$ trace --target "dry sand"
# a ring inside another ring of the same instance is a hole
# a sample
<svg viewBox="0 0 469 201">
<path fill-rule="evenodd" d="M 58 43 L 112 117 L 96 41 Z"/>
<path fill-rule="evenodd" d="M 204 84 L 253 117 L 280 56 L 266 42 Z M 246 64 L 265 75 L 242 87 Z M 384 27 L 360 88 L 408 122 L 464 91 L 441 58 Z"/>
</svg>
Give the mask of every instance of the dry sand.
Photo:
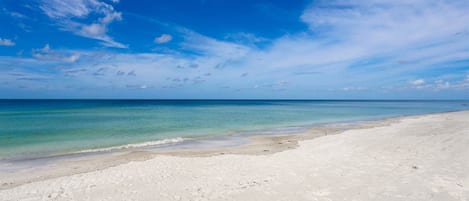
<svg viewBox="0 0 469 201">
<path fill-rule="evenodd" d="M 329 135 L 311 139 L 306 137 L 312 133 L 291 137 L 277 136 L 266 139 L 259 139 L 252 144 L 244 146 L 215 151 L 189 151 L 183 156 L 179 153 L 166 153 L 180 156 L 160 155 L 136 152 L 126 156 L 137 160 L 127 160 L 122 164 L 116 164 L 111 167 L 92 166 L 93 159 L 82 161 L 88 169 L 84 172 L 70 175 L 56 173 L 61 168 L 49 170 L 50 176 L 17 186 L 9 186 L 0 191 L 0 201 L 35 200 L 210 200 L 377 200 L 469 200 L 469 111 L 463 111 L 401 118 L 397 121 L 387 121 L 376 126 L 350 129 L 335 135 Z M 29 171 L 25 177 L 34 177 L 35 171 Z M 12 175 L 1 173 L 3 179 Z M 0 181 L 6 185 L 10 182 Z"/>
</svg>

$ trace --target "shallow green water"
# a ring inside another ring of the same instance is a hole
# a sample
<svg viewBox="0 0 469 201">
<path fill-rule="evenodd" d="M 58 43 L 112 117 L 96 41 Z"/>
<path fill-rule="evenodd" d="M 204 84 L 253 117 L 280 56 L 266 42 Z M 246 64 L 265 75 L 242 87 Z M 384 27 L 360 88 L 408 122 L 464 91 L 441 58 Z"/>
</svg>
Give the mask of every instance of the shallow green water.
<svg viewBox="0 0 469 201">
<path fill-rule="evenodd" d="M 469 101 L 267 101 L 225 101 L 191 100 L 183 101 L 139 100 L 0 100 L 0 159 L 11 158 L 24 158 L 41 156 L 140 143 L 151 141 L 155 144 L 171 142 L 175 142 L 183 138 L 206 136 L 223 135 L 240 132 L 248 132 L 294 126 L 310 126 L 315 124 L 332 123 L 376 119 L 387 117 L 469 109 Z M 165 139 L 174 139 L 171 141 L 158 141 Z"/>
</svg>

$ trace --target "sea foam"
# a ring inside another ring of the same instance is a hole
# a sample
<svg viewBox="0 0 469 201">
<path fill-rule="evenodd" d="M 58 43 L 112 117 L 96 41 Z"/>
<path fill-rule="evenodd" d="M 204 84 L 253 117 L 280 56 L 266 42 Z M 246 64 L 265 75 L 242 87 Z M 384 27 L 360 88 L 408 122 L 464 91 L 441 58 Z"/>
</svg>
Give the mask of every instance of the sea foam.
<svg viewBox="0 0 469 201">
<path fill-rule="evenodd" d="M 140 143 L 129 144 L 117 146 L 108 147 L 104 148 L 88 149 L 75 152 L 73 153 L 87 153 L 100 152 L 111 151 L 128 149 L 145 147 L 161 145 L 172 144 L 183 142 L 186 139 L 179 137 L 175 138 L 163 139 L 161 140 L 151 141 Z"/>
</svg>

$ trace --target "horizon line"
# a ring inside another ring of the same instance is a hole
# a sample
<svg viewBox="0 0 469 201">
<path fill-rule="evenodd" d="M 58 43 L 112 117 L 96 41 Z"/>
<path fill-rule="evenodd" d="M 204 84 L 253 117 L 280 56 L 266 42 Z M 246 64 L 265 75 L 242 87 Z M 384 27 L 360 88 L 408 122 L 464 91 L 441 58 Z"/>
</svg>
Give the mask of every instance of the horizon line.
<svg viewBox="0 0 469 201">
<path fill-rule="evenodd" d="M 52 100 L 75 101 L 73 100 L 82 101 L 469 101 L 469 99 L 280 99 L 276 98 L 274 99 L 266 99 L 262 98 L 260 99 L 254 98 L 238 99 L 240 98 L 228 99 L 224 99 L 210 98 L 207 99 L 193 98 L 136 98 L 0 98 L 0 101 L 16 101 L 14 100 L 22 101 L 45 100 L 43 101 Z"/>
</svg>

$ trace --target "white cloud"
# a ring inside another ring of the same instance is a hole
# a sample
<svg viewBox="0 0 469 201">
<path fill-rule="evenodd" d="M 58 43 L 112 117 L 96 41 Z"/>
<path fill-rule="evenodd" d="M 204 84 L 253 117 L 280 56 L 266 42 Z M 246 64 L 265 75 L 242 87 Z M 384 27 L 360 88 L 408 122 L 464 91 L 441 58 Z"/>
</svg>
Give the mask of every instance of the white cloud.
<svg viewBox="0 0 469 201">
<path fill-rule="evenodd" d="M 410 82 L 411 84 L 417 86 L 417 85 L 421 85 L 425 84 L 425 80 L 423 79 L 416 79 L 418 80 L 414 80 Z"/>
<path fill-rule="evenodd" d="M 423 60 L 430 59 L 427 63 L 434 64 L 464 58 L 468 55 L 467 47 L 469 39 L 467 34 L 469 17 L 469 2 L 463 1 L 414 0 L 409 2 L 401 0 L 392 0 L 370 1 L 358 0 L 356 1 L 315 1 L 303 14 L 301 18 L 318 38 L 317 42 L 318 50 L 325 44 L 328 55 L 339 55 L 343 52 L 348 53 L 350 59 L 360 60 L 372 57 L 400 60 L 404 60 L 415 63 Z M 453 56 L 458 54 L 462 56 L 457 57 Z M 425 65 L 413 66 L 420 67 Z M 340 57 L 333 60 L 341 59 Z"/>
<path fill-rule="evenodd" d="M 0 46 L 14 46 L 15 44 L 16 43 L 12 41 L 12 40 L 4 38 L 0 38 Z"/>
<path fill-rule="evenodd" d="M 46 45 L 42 48 L 38 50 L 41 52 L 45 52 L 46 53 L 50 51 L 50 45 L 48 44 L 44 44 Z"/>
<path fill-rule="evenodd" d="M 102 25 L 97 23 L 93 23 L 93 24 L 83 26 L 80 32 L 80 34 L 88 36 L 92 36 L 96 37 L 97 36 L 101 36 L 105 34 L 106 32 L 106 27 L 102 26 Z"/>
<path fill-rule="evenodd" d="M 171 35 L 167 34 L 163 34 L 160 36 L 155 38 L 154 41 L 156 43 L 160 44 L 167 43 L 171 41 L 173 37 Z"/>
<path fill-rule="evenodd" d="M 411 89 L 426 90 L 431 91 L 452 90 L 462 90 L 469 89 L 469 74 L 468 76 L 462 79 L 457 79 L 450 82 L 451 81 L 444 80 L 442 79 L 438 79 L 432 82 L 427 82 L 422 79 L 415 80 L 410 82 L 411 87 L 403 87 L 403 89 Z"/>
<path fill-rule="evenodd" d="M 81 0 L 63 0 L 65 1 L 57 0 L 48 0 L 41 3 L 43 3 L 40 7 L 44 12 L 47 15 L 51 18 L 61 19 L 62 18 L 73 18 L 71 17 L 83 18 L 92 12 L 93 7 L 94 7 L 99 3 L 95 1 Z"/>
<path fill-rule="evenodd" d="M 51 45 L 47 44 L 42 48 L 38 49 L 33 49 L 32 52 L 32 56 L 37 59 L 42 60 L 52 61 L 65 62 L 71 63 L 75 62 L 80 58 L 80 54 L 71 52 L 55 51 L 51 50 L 50 46 Z"/>
<path fill-rule="evenodd" d="M 445 89 L 449 89 L 451 86 L 451 84 L 447 81 L 442 80 L 439 80 L 435 81 L 435 89 L 438 90 Z"/>
<path fill-rule="evenodd" d="M 108 29 L 108 25 L 114 21 L 122 20 L 122 14 L 114 10 L 113 6 L 97 0 L 44 0 L 40 7 L 47 16 L 56 21 L 56 22 L 63 30 L 68 31 L 80 36 L 98 40 L 105 46 L 120 48 L 126 48 L 127 46 L 121 43 L 117 42 L 107 34 Z M 93 21 L 90 23 L 83 23 L 84 20 Z M 91 18 L 96 16 L 100 16 L 98 18 Z"/>
<path fill-rule="evenodd" d="M 252 51 L 252 48 L 241 44 L 219 40 L 205 36 L 196 32 L 186 29 L 181 29 L 180 31 L 183 35 L 184 40 L 181 44 L 181 48 L 194 51 L 207 57 L 216 57 L 219 59 L 234 61 L 245 60 L 248 53 Z"/>
</svg>

